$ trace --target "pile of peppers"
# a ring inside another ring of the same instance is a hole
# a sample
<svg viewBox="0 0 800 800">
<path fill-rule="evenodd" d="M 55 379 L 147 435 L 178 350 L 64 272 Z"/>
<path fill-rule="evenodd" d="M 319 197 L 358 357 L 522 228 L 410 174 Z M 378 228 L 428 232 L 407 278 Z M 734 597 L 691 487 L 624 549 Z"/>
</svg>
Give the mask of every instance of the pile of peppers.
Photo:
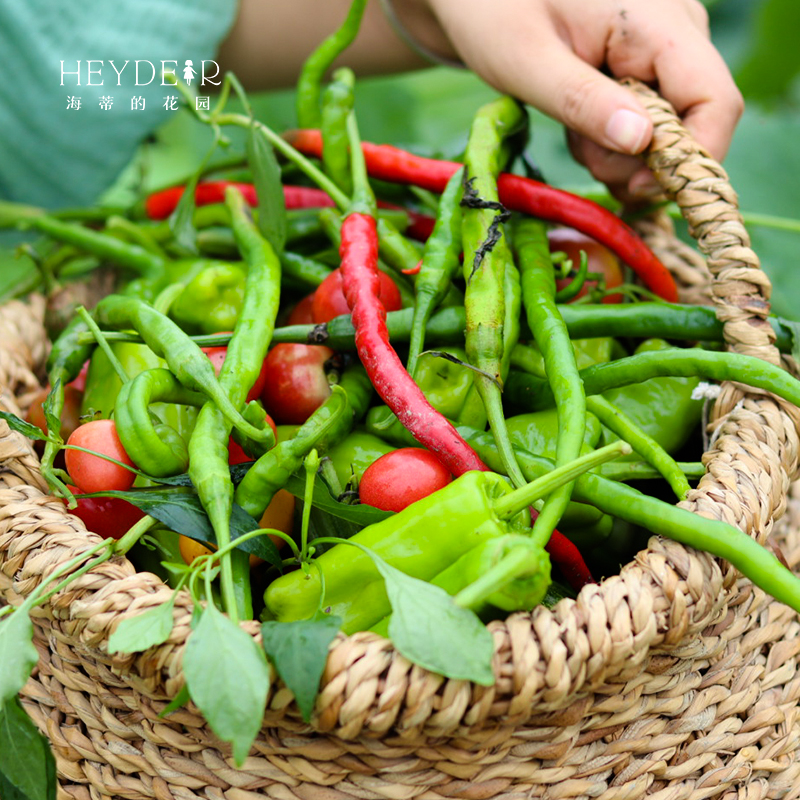
<svg viewBox="0 0 800 800">
<path fill-rule="evenodd" d="M 703 384 L 733 379 L 800 404 L 800 383 L 774 365 L 722 351 L 722 328 L 711 309 L 678 305 L 675 280 L 620 216 L 586 198 L 518 174 L 515 161 L 524 148 L 527 115 L 516 99 L 501 96 L 477 111 L 460 161 L 426 159 L 391 146 L 361 142 L 354 109 L 352 72 L 340 68 L 325 87 L 321 77 L 354 34 L 357 13 L 309 59 L 298 86 L 298 128 L 278 135 L 264 124 L 224 110 L 196 113 L 201 124 L 245 127 L 251 136 L 246 155 L 233 167 L 203 167 L 185 184 L 151 194 L 131 208 L 71 210 L 67 215 L 5 204 L 3 220 L 43 236 L 42 263 L 57 276 L 79 261 L 83 270 L 113 268 L 118 288 L 57 333 L 48 362 L 50 420 L 61 417 L 66 391 L 84 381 L 81 422 L 111 419 L 137 477 L 133 489 L 96 493 L 118 525 L 131 519 L 119 509 L 134 507 L 167 561 L 178 560 L 179 538 L 196 540 L 221 553 L 217 570 L 200 590 L 236 621 L 252 617 L 287 623 L 333 613 L 345 634 L 368 629 L 387 636 L 393 609 L 374 556 L 411 577 L 439 586 L 486 621 L 554 602 L 617 570 L 653 532 L 725 558 L 773 596 L 800 611 L 800 582 L 768 551 L 731 526 L 692 515 L 676 506 L 701 475 Z M 395 513 L 359 507 L 358 486 L 368 467 L 390 452 L 407 447 L 424 448 L 447 470 L 453 481 Z M 274 426 L 264 386 L 263 367 L 277 346 L 326 350 L 326 396 L 299 424 Z M 619 260 L 630 279 L 621 303 L 603 303 L 612 291 L 588 271 L 586 261 L 566 261 L 550 251 L 548 230 L 573 228 L 601 243 Z M 62 442 L 50 437 L 42 455 L 42 474 L 71 508 L 91 505 L 92 496 L 79 497 L 59 462 Z M 335 278 L 341 286 L 342 313 L 321 320 L 313 315 L 318 286 Z M 204 522 L 193 527 L 175 520 L 162 507 L 190 498 Z M 294 496 L 285 531 L 264 515 L 280 496 Z M 792 333 L 784 322 L 771 319 L 780 349 L 791 349 Z M 215 371 L 207 348 L 225 348 L 224 362 Z M 393 300 L 387 301 L 380 275 L 389 276 Z M 267 563 L 250 561 L 257 540 Z"/>
</svg>

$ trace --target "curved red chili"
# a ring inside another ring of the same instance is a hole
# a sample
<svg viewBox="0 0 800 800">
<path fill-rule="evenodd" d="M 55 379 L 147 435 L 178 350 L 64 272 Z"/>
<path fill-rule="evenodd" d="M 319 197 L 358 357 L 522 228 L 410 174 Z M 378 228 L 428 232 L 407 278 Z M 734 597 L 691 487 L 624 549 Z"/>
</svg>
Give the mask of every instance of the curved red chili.
<svg viewBox="0 0 800 800">
<path fill-rule="evenodd" d="M 671 274 L 630 227 L 611 211 L 587 199 L 522 176 L 502 173 L 497 181 L 500 200 L 509 210 L 522 212 L 547 221 L 570 226 L 599 241 L 611 250 L 641 278 L 647 288 L 669 302 L 678 302 L 677 286 Z M 362 146 L 369 173 L 372 177 L 397 183 L 409 184 L 441 193 L 452 175 L 461 165 L 455 162 L 432 159 L 412 154 L 395 147 L 364 142 Z M 292 131 L 286 135 L 287 140 L 302 153 L 319 157 L 322 150 L 321 132 L 312 129 Z"/>
<path fill-rule="evenodd" d="M 236 186 L 250 206 L 257 206 L 257 198 L 254 186 L 250 184 L 225 181 L 210 181 L 197 184 L 195 192 L 195 202 L 197 206 L 224 202 L 224 195 L 226 186 Z M 335 203 L 325 191 L 312 187 L 283 185 L 286 208 L 293 209 L 335 207 Z M 176 186 L 150 194 L 145 202 L 145 213 L 150 220 L 163 220 L 171 215 L 184 192 L 185 186 Z M 378 201 L 378 207 L 387 209 L 404 210 L 408 217 L 409 223 L 405 233 L 411 238 L 424 242 L 429 238 L 436 220 L 431 216 L 414 211 L 389 202 Z"/>
<path fill-rule="evenodd" d="M 389 341 L 386 325 L 386 312 L 378 297 L 378 239 L 376 222 L 370 215 L 354 212 L 345 217 L 341 231 L 341 266 L 344 292 L 351 310 L 357 350 L 364 367 L 377 392 L 419 442 L 429 449 L 456 478 L 470 470 L 488 470 L 486 466 L 445 417 L 431 407 L 420 388 L 409 376 Z"/>
</svg>

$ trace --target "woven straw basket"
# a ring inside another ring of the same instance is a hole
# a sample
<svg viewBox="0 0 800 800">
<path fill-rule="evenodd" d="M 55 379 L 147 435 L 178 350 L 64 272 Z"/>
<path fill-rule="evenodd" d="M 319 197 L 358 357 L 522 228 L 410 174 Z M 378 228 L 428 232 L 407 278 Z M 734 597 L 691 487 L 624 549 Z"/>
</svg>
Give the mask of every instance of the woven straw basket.
<svg viewBox="0 0 800 800">
<path fill-rule="evenodd" d="M 61 798 L 274 798 L 278 800 L 397 800 L 565 798 L 692 800 L 715 797 L 757 799 L 800 796 L 799 625 L 795 613 L 768 599 L 723 562 L 655 536 L 619 575 L 583 589 L 578 598 L 493 624 L 496 684 L 489 688 L 442 678 L 410 664 L 386 640 L 367 633 L 334 640 L 311 726 L 303 723 L 290 692 L 276 680 L 268 700 L 263 728 L 243 768 L 234 768 L 228 747 L 218 742 L 192 704 L 160 720 L 159 713 L 182 686 L 181 658 L 189 631 L 191 604 L 185 591 L 176 603 L 174 631 L 166 644 L 135 655 L 111 657 L 105 653 L 108 637 L 120 620 L 163 602 L 171 591 L 154 575 L 136 572 L 124 558 L 107 562 L 84 575 L 36 612 L 39 669 L 24 689 L 24 706 L 51 742 L 57 757 Z M 731 349 L 780 363 L 765 317 L 770 286 L 751 249 L 725 171 L 692 142 L 666 103 L 642 87 L 636 87 L 656 123 L 650 163 L 667 195 L 680 203 L 709 265 L 655 224 L 646 233 L 692 297 L 713 297 Z M 800 562 L 800 535 L 795 525 L 773 525 L 790 508 L 788 488 L 798 466 L 798 412 L 771 397 L 726 384 L 711 413 L 707 473 L 683 506 L 701 515 L 724 520 L 779 549 L 789 564 Z M 0 591 L 6 602 L 19 603 L 54 569 L 98 539 L 46 492 L 30 443 L 0 425 Z M 36 388 L 47 346 L 41 324 L 41 302 L 7 304 L 0 319 L 0 406 L 17 412 Z M 257 638 L 257 623 L 243 624 Z"/>
</svg>

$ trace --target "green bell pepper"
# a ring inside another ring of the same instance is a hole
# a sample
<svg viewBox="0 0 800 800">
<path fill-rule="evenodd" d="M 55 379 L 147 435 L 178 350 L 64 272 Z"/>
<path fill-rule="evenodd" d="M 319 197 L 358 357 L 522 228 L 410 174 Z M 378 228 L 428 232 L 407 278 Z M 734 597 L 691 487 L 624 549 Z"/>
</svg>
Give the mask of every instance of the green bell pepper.
<svg viewBox="0 0 800 800">
<path fill-rule="evenodd" d="M 346 486 L 358 483 L 367 467 L 381 456 L 396 449 L 381 438 L 365 431 L 356 429 L 326 453 L 332 463 L 341 486 Z"/>
</svg>

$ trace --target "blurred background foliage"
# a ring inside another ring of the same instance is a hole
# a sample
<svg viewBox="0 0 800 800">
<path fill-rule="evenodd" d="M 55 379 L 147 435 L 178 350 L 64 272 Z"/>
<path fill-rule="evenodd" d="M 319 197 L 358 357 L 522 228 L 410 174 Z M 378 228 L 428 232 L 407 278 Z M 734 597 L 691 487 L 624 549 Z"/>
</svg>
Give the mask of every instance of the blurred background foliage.
<svg viewBox="0 0 800 800">
<path fill-rule="evenodd" d="M 748 103 L 725 164 L 749 224 L 754 247 L 774 284 L 773 303 L 775 312 L 800 320 L 800 276 L 795 263 L 800 244 L 800 111 L 800 50 L 795 39 L 800 28 L 800 2 L 796 0 L 706 0 L 713 40 L 733 72 Z M 476 109 L 495 93 L 468 72 L 439 68 L 404 75 L 360 80 L 356 106 L 363 138 L 405 146 L 421 153 L 457 156 L 465 142 L 469 123 Z M 183 180 L 194 171 L 211 143 L 208 129 L 194 122 L 188 113 L 181 113 L 156 132 L 152 140 L 142 147 L 105 199 L 110 202 L 128 202 L 141 193 Z M 549 181 L 564 188 L 597 189 L 588 173 L 569 157 L 561 127 L 535 111 L 532 116 L 530 155 Z M 294 125 L 294 103 L 292 90 L 251 96 L 256 115 L 278 130 Z M 0 260 L 0 289 L 27 265 L 7 253 Z M 229 150 L 242 147 L 241 141 L 234 139 Z"/>
</svg>

